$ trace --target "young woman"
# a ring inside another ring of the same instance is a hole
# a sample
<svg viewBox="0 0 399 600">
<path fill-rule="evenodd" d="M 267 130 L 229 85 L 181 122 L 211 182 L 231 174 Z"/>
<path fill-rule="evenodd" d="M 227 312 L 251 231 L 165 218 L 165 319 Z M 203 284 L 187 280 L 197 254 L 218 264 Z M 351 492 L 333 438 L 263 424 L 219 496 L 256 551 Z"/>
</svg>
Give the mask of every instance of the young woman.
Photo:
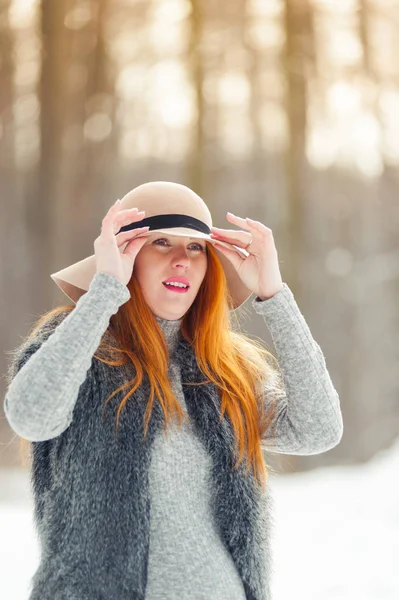
<svg viewBox="0 0 399 600">
<path fill-rule="evenodd" d="M 170 182 L 150 182 L 133 189 L 109 209 L 94 245 L 95 254 L 51 276 L 73 303 L 45 313 L 13 355 L 8 374 L 4 409 L 11 428 L 30 444 L 35 523 L 41 546 L 41 562 L 33 578 L 30 600 L 183 600 L 269 600 L 272 574 L 272 501 L 263 451 L 311 456 L 337 446 L 344 431 L 339 399 L 330 378 L 321 348 L 316 344 L 288 286 L 282 281 L 272 231 L 260 222 L 227 213 L 228 222 L 240 229 L 216 229 L 206 203 L 188 187 Z M 262 344 L 240 332 L 233 312 L 252 295 L 252 308 L 262 316 L 271 333 L 277 353 L 277 361 Z"/>
</svg>

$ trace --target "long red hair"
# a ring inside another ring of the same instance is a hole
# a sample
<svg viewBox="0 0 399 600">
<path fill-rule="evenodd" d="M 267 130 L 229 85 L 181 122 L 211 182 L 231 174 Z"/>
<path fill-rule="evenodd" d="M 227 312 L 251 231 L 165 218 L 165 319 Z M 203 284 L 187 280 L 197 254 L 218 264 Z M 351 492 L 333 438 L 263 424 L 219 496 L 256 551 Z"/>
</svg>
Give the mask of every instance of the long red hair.
<svg viewBox="0 0 399 600">
<path fill-rule="evenodd" d="M 207 270 L 195 300 L 182 319 L 181 332 L 185 339 L 192 345 L 199 368 L 209 380 L 218 386 L 221 396 L 221 420 L 226 411 L 234 430 L 235 448 L 240 453 L 234 468 L 238 467 L 246 453 L 247 471 L 251 468 L 259 483 L 264 487 L 267 480 L 267 466 L 264 460 L 261 445 L 266 446 L 265 435 L 271 423 L 276 400 L 266 397 L 269 409 L 265 410 L 266 403 L 263 392 L 278 366 L 277 360 L 266 348 L 261 341 L 249 337 L 241 331 L 239 322 L 234 312 L 230 313 L 231 300 L 223 268 L 211 244 L 207 243 Z M 131 296 L 110 319 L 109 329 L 117 344 L 111 345 L 103 338 L 94 357 L 109 366 L 122 366 L 130 360 L 134 367 L 135 377 L 114 391 L 105 402 L 104 406 L 115 394 L 124 389 L 129 389 L 119 404 L 116 421 L 117 430 L 123 407 L 141 384 L 146 373 L 150 386 L 150 394 L 146 408 L 144 435 L 146 435 L 154 401 L 158 398 L 164 412 L 166 431 L 171 417 L 177 413 L 180 426 L 185 416 L 173 392 L 168 375 L 168 351 L 166 341 L 158 324 L 146 301 L 134 272 L 128 284 Z M 45 322 L 57 314 L 75 309 L 73 304 L 56 308 L 44 314 L 37 322 L 28 337 L 33 337 Z M 113 360 L 99 355 L 110 350 L 120 357 Z M 31 444 L 27 440 L 21 439 L 21 451 Z"/>
</svg>

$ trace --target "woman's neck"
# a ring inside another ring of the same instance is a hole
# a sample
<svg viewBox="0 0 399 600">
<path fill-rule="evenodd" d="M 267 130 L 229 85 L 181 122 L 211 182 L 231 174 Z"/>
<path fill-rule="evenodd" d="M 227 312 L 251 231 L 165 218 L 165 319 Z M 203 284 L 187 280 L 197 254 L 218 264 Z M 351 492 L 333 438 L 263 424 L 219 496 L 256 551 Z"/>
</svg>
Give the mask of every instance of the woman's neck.
<svg viewBox="0 0 399 600">
<path fill-rule="evenodd" d="M 163 333 L 166 340 L 168 346 L 169 354 L 172 355 L 178 344 L 179 339 L 180 335 L 181 324 L 183 319 L 171 320 L 165 319 L 154 315 Z"/>
</svg>

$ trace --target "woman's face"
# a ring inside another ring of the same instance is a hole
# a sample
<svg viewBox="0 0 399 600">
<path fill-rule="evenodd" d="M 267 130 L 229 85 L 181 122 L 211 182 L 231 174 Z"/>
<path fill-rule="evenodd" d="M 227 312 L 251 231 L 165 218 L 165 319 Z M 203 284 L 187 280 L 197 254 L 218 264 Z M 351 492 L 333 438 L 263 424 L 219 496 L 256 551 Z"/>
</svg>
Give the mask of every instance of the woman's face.
<svg viewBox="0 0 399 600">
<path fill-rule="evenodd" d="M 194 301 L 205 275 L 207 267 L 207 252 L 205 240 L 186 237 L 180 237 L 157 232 L 149 234 L 146 242 L 136 257 L 133 269 L 151 311 L 157 316 L 169 320 L 176 320 L 182 318 Z M 164 280 L 172 280 L 177 277 L 185 278 L 189 283 L 188 290 L 164 285 Z"/>
</svg>

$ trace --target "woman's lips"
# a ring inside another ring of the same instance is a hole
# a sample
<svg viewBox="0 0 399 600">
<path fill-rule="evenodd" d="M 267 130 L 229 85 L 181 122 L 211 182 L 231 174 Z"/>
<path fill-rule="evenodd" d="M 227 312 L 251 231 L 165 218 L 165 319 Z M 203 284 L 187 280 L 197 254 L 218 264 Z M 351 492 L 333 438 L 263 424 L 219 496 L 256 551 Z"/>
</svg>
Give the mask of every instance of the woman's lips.
<svg viewBox="0 0 399 600">
<path fill-rule="evenodd" d="M 187 293 L 189 289 L 190 288 L 183 288 L 175 286 L 168 285 L 164 283 L 163 284 L 165 288 L 166 288 L 170 291 L 180 293 Z"/>
</svg>

